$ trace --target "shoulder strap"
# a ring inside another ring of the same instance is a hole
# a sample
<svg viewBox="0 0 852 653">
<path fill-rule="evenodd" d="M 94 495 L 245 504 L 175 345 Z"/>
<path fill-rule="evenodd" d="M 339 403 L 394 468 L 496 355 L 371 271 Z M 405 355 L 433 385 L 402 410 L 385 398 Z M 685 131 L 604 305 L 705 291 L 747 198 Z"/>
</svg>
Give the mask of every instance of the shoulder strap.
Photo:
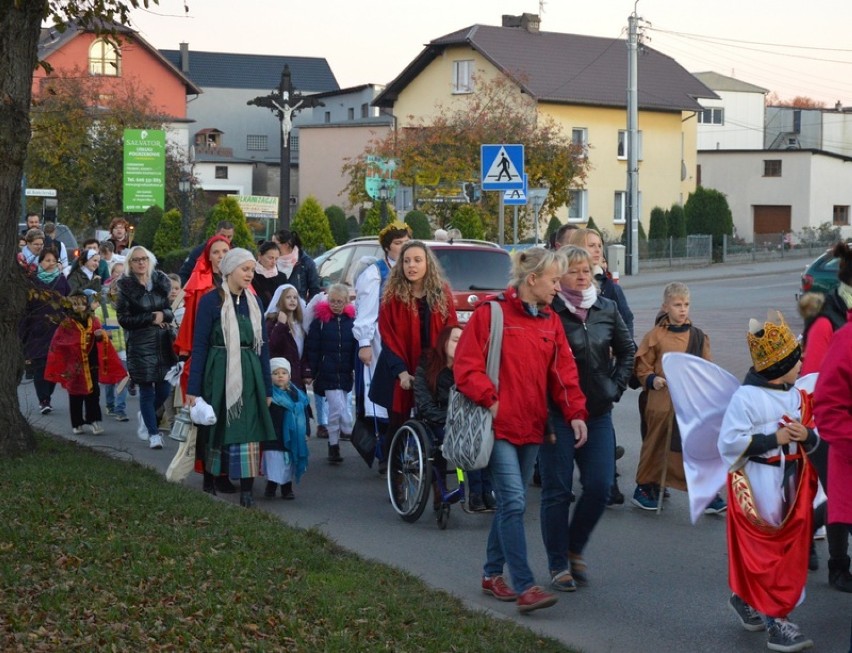
<svg viewBox="0 0 852 653">
<path fill-rule="evenodd" d="M 377 259 L 375 264 L 380 274 L 380 293 L 383 293 L 386 282 L 388 277 L 390 273 L 390 268 L 384 258 Z"/>
<path fill-rule="evenodd" d="M 486 366 L 486 372 L 494 384 L 495 388 L 499 387 L 499 371 L 501 355 L 503 334 L 503 313 L 502 308 L 497 301 L 490 301 L 491 315 L 490 326 L 489 345 Z"/>
</svg>

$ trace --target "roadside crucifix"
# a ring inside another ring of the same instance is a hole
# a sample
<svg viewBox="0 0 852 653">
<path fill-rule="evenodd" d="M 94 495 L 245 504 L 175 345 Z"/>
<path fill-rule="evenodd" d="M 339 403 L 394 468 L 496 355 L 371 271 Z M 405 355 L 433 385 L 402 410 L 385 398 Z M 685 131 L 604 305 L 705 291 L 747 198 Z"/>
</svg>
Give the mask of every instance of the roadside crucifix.
<svg viewBox="0 0 852 653">
<path fill-rule="evenodd" d="M 309 96 L 304 96 L 293 88 L 289 65 L 285 65 L 282 72 L 281 81 L 278 87 L 265 96 L 260 96 L 248 101 L 246 105 L 252 105 L 270 109 L 281 122 L 280 143 L 279 205 L 278 209 L 279 229 L 290 228 L 290 198 L 291 194 L 290 183 L 290 164 L 292 120 L 293 113 L 305 108 L 324 106 L 323 102 Z"/>
</svg>

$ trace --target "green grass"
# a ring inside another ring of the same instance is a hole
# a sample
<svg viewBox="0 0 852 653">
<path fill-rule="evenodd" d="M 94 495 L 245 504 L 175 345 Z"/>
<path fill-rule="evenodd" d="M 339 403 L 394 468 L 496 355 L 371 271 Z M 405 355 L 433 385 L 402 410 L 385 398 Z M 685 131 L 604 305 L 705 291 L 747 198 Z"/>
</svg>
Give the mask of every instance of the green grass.
<svg viewBox="0 0 852 653">
<path fill-rule="evenodd" d="M 166 482 L 160 475 L 137 464 L 121 462 L 64 440 L 40 435 L 38 452 L 18 460 L 0 460 L 0 583 L 0 650 L 7 651 L 448 651 L 567 651 L 559 642 L 543 638 L 510 622 L 466 609 L 458 599 L 429 588 L 417 578 L 347 553 L 318 532 L 293 529 L 259 510 L 246 510 L 211 500 L 199 492 Z"/>
</svg>

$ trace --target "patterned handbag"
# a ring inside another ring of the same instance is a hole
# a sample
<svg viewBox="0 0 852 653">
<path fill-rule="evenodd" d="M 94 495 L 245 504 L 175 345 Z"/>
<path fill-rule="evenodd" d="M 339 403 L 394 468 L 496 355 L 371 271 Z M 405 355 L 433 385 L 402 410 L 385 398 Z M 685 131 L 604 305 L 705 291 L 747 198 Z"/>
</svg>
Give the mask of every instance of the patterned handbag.
<svg viewBox="0 0 852 653">
<path fill-rule="evenodd" d="M 489 463 L 494 441 L 492 425 L 492 415 L 490 410 L 475 403 L 459 391 L 455 385 L 449 391 L 447 414 L 442 452 L 445 459 L 449 464 L 466 471 L 472 471 L 485 468 Z M 490 332 L 486 368 L 487 373 L 497 389 L 503 333 L 503 316 L 502 309 L 497 301 L 490 301 L 491 315 Z"/>
</svg>

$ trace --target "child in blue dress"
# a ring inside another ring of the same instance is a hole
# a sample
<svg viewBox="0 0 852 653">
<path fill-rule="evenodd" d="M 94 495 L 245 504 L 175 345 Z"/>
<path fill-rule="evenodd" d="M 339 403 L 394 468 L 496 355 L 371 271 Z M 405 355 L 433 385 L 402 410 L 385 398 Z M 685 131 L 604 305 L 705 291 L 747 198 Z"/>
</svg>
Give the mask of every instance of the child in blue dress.
<svg viewBox="0 0 852 653">
<path fill-rule="evenodd" d="M 295 498 L 292 488 L 294 479 L 298 483 L 308 466 L 308 450 L 306 440 L 306 410 L 309 401 L 307 395 L 291 381 L 291 365 L 286 358 L 277 357 L 270 359 L 270 365 L 273 388 L 272 402 L 269 408 L 277 439 L 273 442 L 264 442 L 262 466 L 267 479 L 267 483 L 264 494 L 265 498 L 274 498 L 280 485 L 282 499 L 291 500 Z"/>
</svg>

